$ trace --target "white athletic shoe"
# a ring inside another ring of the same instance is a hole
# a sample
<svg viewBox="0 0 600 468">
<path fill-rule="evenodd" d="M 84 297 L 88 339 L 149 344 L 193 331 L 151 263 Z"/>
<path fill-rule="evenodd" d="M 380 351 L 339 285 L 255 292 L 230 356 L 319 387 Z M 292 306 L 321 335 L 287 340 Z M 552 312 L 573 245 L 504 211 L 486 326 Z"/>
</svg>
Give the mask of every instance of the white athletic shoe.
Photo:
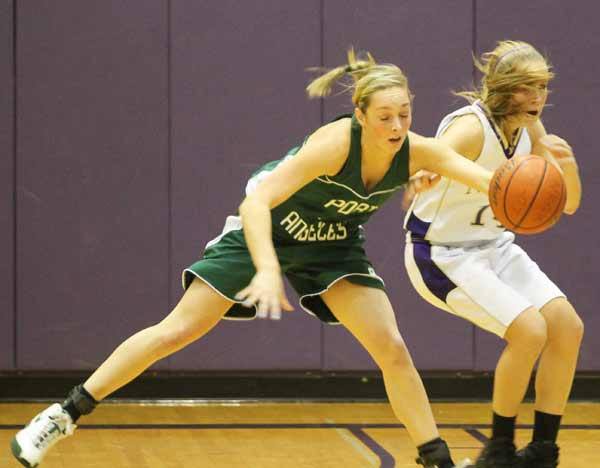
<svg viewBox="0 0 600 468">
<path fill-rule="evenodd" d="M 11 442 L 11 448 L 13 454 L 21 464 L 29 468 L 37 467 L 47 452 L 55 443 L 64 438 L 71 435 L 77 426 L 73 422 L 69 414 L 62 408 L 60 404 L 55 403 L 32 419 L 32 420 L 25 428 L 18 432 Z"/>
</svg>

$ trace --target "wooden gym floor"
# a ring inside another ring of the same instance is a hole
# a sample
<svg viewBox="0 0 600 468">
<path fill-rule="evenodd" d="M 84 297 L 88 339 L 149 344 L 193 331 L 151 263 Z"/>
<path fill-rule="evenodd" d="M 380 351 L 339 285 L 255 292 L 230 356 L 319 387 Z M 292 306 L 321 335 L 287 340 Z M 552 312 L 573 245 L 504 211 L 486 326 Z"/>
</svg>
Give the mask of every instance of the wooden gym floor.
<svg viewBox="0 0 600 468">
<path fill-rule="evenodd" d="M 301 468 L 416 467 L 414 460 L 416 452 L 406 431 L 393 415 L 387 403 L 289 402 L 178 402 L 167 403 L 105 403 L 91 415 L 83 418 L 74 436 L 60 442 L 49 454 L 41 468 L 184 468 Z M 561 468 L 600 468 L 600 403 L 577 403 L 569 404 L 559 439 L 561 450 Z M 434 403 L 433 408 L 442 435 L 448 442 L 457 461 L 465 457 L 474 459 L 489 433 L 490 403 Z M 10 455 L 9 443 L 15 432 L 48 404 L 37 403 L 1 403 L 0 411 L 0 467 L 21 467 Z M 518 419 L 517 442 L 520 447 L 530 439 L 533 413 L 532 404 L 524 404 Z"/>
</svg>

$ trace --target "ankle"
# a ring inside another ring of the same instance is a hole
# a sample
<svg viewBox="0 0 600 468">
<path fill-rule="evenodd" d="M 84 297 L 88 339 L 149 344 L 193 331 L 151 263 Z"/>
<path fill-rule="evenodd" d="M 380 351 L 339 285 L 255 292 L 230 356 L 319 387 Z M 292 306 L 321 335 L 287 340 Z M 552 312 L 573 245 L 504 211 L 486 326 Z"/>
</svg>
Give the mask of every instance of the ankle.
<svg viewBox="0 0 600 468">
<path fill-rule="evenodd" d="M 492 435 L 492 439 L 504 438 L 513 441 L 514 439 L 515 432 L 516 416 L 510 417 L 502 416 L 494 412 L 493 414 Z"/>
<path fill-rule="evenodd" d="M 454 463 L 450 455 L 449 449 L 446 442 L 442 438 L 439 437 L 417 447 L 420 458 L 427 466 L 435 464 L 439 468 L 454 468 Z"/>
<path fill-rule="evenodd" d="M 556 415 L 535 410 L 535 419 L 533 437 L 533 442 L 543 441 L 552 442 L 556 442 L 560 426 L 562 415 Z"/>
<path fill-rule="evenodd" d="M 92 413 L 98 403 L 81 384 L 71 390 L 66 400 L 61 404 L 62 408 L 69 414 L 74 424 L 83 415 Z"/>
</svg>

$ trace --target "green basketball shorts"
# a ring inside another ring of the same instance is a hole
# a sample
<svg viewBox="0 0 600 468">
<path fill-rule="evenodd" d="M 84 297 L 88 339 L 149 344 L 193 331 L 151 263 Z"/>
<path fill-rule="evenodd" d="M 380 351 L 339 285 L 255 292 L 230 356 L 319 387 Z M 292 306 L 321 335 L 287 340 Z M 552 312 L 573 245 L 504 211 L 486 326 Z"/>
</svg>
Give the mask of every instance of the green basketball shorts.
<svg viewBox="0 0 600 468">
<path fill-rule="evenodd" d="M 286 244 L 275 242 L 275 248 L 280 264 L 282 272 L 300 297 L 300 304 L 303 309 L 326 323 L 337 324 L 338 320 L 319 296 L 340 279 L 346 279 L 354 283 L 383 290 L 385 286 L 383 281 L 375 272 L 364 251 L 361 238 L 341 241 L 310 242 Z M 203 258 L 184 270 L 182 276 L 183 288 L 187 289 L 196 276 L 200 278 L 221 295 L 234 302 L 224 318 L 235 320 L 244 320 L 253 319 L 256 315 L 256 307 L 249 308 L 242 306 L 241 301 L 234 299 L 235 295 L 249 284 L 256 271 L 245 241 L 239 217 L 229 216 L 222 235 L 207 244 Z"/>
</svg>

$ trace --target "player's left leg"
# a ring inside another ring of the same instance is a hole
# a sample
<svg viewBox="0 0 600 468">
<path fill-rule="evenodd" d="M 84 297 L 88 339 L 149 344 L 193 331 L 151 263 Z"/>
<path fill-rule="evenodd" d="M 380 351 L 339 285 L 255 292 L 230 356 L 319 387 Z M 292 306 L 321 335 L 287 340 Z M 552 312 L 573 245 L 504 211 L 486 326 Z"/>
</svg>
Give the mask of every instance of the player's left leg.
<svg viewBox="0 0 600 468">
<path fill-rule="evenodd" d="M 385 292 L 379 289 L 358 285 L 342 279 L 320 296 L 335 316 L 355 337 L 366 349 L 381 369 L 388 397 L 395 414 L 405 425 L 413 441 L 419 449 L 422 465 L 429 467 L 447 468 L 454 466 L 446 444 L 440 437 L 423 384 L 399 331 L 393 309 Z"/>
<path fill-rule="evenodd" d="M 571 304 L 563 296 L 552 300 L 539 310 L 544 317 L 547 324 L 547 343 L 541 355 L 535 383 L 536 392 L 535 411 L 535 422 L 532 442 L 523 450 L 518 453 L 524 462 L 524 468 L 534 467 L 553 468 L 558 466 L 558 447 L 556 443 L 561 418 L 564 412 L 572 385 L 584 328 L 582 321 Z"/>
</svg>

